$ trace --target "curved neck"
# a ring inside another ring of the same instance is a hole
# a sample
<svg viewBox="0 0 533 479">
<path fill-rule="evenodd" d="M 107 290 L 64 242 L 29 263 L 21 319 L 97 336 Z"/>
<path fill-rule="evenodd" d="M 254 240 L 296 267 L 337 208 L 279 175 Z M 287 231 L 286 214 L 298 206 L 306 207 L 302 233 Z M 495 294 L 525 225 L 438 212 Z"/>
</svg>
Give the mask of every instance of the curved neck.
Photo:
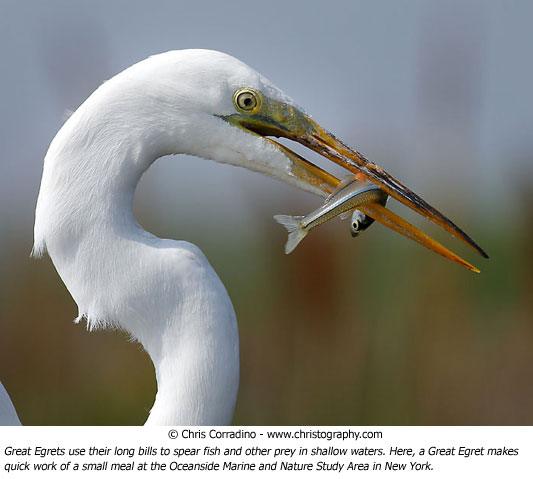
<svg viewBox="0 0 533 479">
<path fill-rule="evenodd" d="M 107 103 L 91 101 L 83 105 L 66 123 L 52 143 L 46 157 L 36 214 L 34 250 L 38 253 L 46 248 L 57 270 L 80 309 L 78 319 L 87 318 L 88 329 L 117 325 L 141 343 L 153 361 L 157 376 L 158 392 L 147 424 L 173 425 L 200 424 L 223 424 L 231 421 L 238 387 L 238 336 L 234 312 L 226 290 L 201 252 L 189 243 L 160 239 L 143 230 L 135 219 L 132 208 L 135 189 L 144 171 L 160 156 L 180 152 L 178 134 L 151 120 L 156 117 L 137 115 L 126 123 L 105 118 L 121 113 L 111 112 Z"/>
</svg>

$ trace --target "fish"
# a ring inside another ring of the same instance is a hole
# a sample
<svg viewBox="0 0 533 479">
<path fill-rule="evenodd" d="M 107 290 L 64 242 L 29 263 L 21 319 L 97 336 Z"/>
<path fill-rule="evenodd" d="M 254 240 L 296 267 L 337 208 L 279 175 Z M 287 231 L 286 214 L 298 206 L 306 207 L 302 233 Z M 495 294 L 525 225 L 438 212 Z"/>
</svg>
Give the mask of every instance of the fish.
<svg viewBox="0 0 533 479">
<path fill-rule="evenodd" d="M 337 190 L 328 197 L 322 206 L 305 216 L 275 215 L 274 219 L 288 231 L 288 237 L 285 247 L 285 253 L 290 254 L 306 236 L 310 230 L 336 217 L 350 212 L 354 209 L 350 226 L 352 234 L 356 236 L 370 225 L 374 220 L 356 209 L 358 206 L 371 203 L 378 203 L 384 206 L 389 196 L 373 183 L 354 179 L 342 183 Z"/>
</svg>

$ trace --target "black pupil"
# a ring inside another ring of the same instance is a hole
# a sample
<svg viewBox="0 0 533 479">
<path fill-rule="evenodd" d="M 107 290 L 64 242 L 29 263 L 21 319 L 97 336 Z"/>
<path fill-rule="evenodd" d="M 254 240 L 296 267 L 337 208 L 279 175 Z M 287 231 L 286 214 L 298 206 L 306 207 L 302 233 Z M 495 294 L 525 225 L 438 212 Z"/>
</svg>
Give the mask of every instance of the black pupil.
<svg viewBox="0 0 533 479">
<path fill-rule="evenodd" d="M 246 97 L 243 101 L 244 105 L 248 107 L 252 105 L 252 99 L 250 97 Z"/>
</svg>

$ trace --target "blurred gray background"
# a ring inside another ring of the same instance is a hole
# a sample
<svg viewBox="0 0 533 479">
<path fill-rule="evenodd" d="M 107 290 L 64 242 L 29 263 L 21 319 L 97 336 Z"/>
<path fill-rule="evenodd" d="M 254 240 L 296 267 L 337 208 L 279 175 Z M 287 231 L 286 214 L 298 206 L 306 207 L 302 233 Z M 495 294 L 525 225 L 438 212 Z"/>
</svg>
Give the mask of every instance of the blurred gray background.
<svg viewBox="0 0 533 479">
<path fill-rule="evenodd" d="M 271 218 L 274 213 L 305 213 L 318 206 L 318 199 L 247 171 L 186 157 L 169 157 L 159 160 L 142 179 L 136 198 L 136 212 L 142 224 L 157 235 L 193 241 L 202 248 L 228 288 L 238 314 L 242 347 L 242 374 L 236 424 L 533 424 L 533 335 L 531 290 L 533 258 L 533 200 L 531 191 L 533 166 L 533 32 L 533 3 L 525 1 L 329 1 L 325 2 L 165 1 L 0 1 L 0 159 L 0 379 L 11 393 L 24 424 L 135 424 L 144 421 L 156 392 L 152 365 L 139 347 L 117 332 L 90 333 L 71 323 L 77 310 L 49 260 L 30 260 L 34 210 L 46 147 L 69 114 L 102 82 L 146 56 L 173 49 L 212 48 L 232 54 L 267 76 L 326 127 L 394 174 L 466 229 L 491 255 L 491 261 L 482 261 L 426 223 L 421 226 L 482 268 L 482 275 L 473 275 L 376 225 L 358 240 L 351 239 L 346 225 L 335 221 L 317 230 L 289 257 L 283 256 L 284 232 Z"/>
</svg>

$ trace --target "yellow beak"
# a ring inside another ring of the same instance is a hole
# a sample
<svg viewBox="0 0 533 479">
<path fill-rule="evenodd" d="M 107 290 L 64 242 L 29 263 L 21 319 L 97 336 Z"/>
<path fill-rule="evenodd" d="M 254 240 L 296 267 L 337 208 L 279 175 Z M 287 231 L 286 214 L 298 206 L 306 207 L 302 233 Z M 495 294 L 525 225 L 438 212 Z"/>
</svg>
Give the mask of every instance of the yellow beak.
<svg viewBox="0 0 533 479">
<path fill-rule="evenodd" d="M 489 258 L 484 250 L 468 235 L 449 219 L 411 190 L 379 166 L 366 159 L 361 153 L 347 146 L 309 117 L 293 106 L 263 97 L 259 110 L 250 114 L 229 115 L 226 120 L 251 132 L 263 136 L 284 137 L 299 143 L 348 170 L 358 178 L 370 180 L 382 190 L 419 214 L 435 223 L 468 245 L 484 257 Z M 478 269 L 397 215 L 379 204 L 357 206 L 362 212 L 391 229 L 474 272 L 480 272 Z M 281 150 L 291 161 L 293 174 L 301 181 L 327 194 L 333 192 L 341 182 L 338 178 L 303 158 L 285 146 L 269 138 L 265 138 Z"/>
</svg>

